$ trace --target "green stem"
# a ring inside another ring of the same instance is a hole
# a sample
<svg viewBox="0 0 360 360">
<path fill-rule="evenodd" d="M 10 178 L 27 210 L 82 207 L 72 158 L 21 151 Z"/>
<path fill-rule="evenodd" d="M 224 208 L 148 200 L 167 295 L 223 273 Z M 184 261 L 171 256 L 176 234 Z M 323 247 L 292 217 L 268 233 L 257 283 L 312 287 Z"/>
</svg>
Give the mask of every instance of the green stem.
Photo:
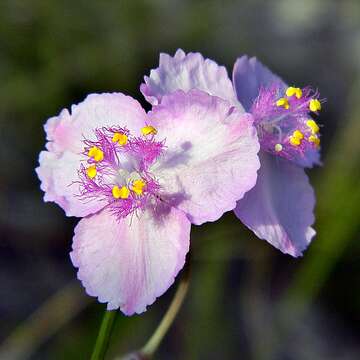
<svg viewBox="0 0 360 360">
<path fill-rule="evenodd" d="M 108 348 L 109 342 L 114 324 L 115 319 L 118 312 L 117 310 L 109 311 L 105 310 L 101 325 L 92 355 L 91 360 L 103 360 L 105 357 Z"/>
<path fill-rule="evenodd" d="M 188 290 L 189 284 L 189 266 L 187 266 L 181 279 L 173 299 L 168 309 L 157 328 L 151 337 L 145 345 L 140 351 L 140 354 L 143 358 L 148 359 L 152 358 L 153 356 L 174 320 L 184 300 Z"/>
</svg>

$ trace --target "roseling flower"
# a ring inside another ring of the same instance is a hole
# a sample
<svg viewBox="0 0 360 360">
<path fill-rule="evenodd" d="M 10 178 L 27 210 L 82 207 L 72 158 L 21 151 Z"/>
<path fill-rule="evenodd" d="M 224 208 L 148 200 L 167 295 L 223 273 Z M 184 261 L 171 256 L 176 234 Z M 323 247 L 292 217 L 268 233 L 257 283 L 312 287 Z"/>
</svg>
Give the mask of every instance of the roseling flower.
<svg viewBox="0 0 360 360">
<path fill-rule="evenodd" d="M 173 283 L 175 277 L 183 266 L 189 248 L 190 224 L 200 224 L 218 219 L 225 212 L 234 208 L 238 199 L 255 184 L 259 163 L 257 155 L 259 146 L 251 115 L 241 113 L 227 102 L 198 90 L 186 93 L 179 91 L 164 97 L 161 103 L 146 114 L 137 101 L 120 93 L 90 95 L 81 103 L 48 120 L 45 126 L 47 137 L 46 151 L 40 153 L 40 165 L 36 170 L 40 179 L 45 201 L 53 201 L 60 205 L 68 216 L 84 217 L 75 228 L 71 257 L 73 264 L 79 268 L 78 275 L 89 295 L 98 297 L 100 302 L 106 302 L 108 310 L 120 308 L 125 314 L 141 313 Z"/>
<path fill-rule="evenodd" d="M 144 78 L 145 83 L 141 85 L 141 90 L 146 99 L 153 104 L 161 103 L 163 96 L 179 89 L 187 91 L 196 88 L 229 101 L 241 111 L 249 111 L 253 116 L 261 147 L 260 156 L 261 167 L 259 171 L 256 186 L 245 194 L 244 198 L 238 201 L 235 213 L 259 238 L 264 239 L 285 253 L 295 256 L 300 256 L 316 233 L 311 226 L 314 221 L 313 211 L 315 203 L 314 193 L 303 168 L 312 166 L 320 163 L 319 148 L 320 144 L 319 127 L 312 116 L 321 110 L 321 101 L 318 93 L 309 87 L 301 88 L 286 85 L 282 80 L 254 58 L 250 59 L 246 56 L 239 58 L 235 64 L 233 74 L 233 84 L 229 78 L 225 68 L 208 59 L 204 59 L 200 53 L 185 54 L 180 48 L 173 57 L 161 53 L 159 68 L 150 71 L 150 76 Z"/>
</svg>

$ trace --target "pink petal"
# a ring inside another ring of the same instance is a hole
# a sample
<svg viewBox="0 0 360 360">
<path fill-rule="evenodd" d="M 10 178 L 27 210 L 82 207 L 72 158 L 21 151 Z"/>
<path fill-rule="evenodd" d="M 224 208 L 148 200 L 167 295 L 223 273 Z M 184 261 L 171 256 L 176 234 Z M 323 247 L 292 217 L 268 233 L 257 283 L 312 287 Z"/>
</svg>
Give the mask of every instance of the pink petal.
<svg viewBox="0 0 360 360">
<path fill-rule="evenodd" d="M 74 266 L 79 267 L 78 276 L 89 295 L 98 297 L 99 302 L 107 303 L 108 310 L 119 308 L 126 315 L 145 312 L 147 305 L 151 304 L 171 286 L 175 277 L 183 266 L 185 261 L 185 256 L 189 249 L 190 223 L 183 212 L 176 209 L 162 206 L 155 211 L 148 209 L 143 213 L 118 220 L 106 209 L 95 215 L 82 219 L 75 229 L 75 235 L 73 241 L 73 250 L 70 255 Z"/>
<path fill-rule="evenodd" d="M 260 156 L 261 165 L 257 182 L 254 188 L 245 194 L 244 198 L 238 202 L 235 213 L 242 222 L 252 230 L 259 238 L 267 240 L 271 244 L 283 252 L 291 255 L 295 257 L 302 255 L 302 251 L 306 249 L 315 234 L 314 230 L 311 226 L 314 222 L 314 217 L 313 213 L 315 202 L 314 192 L 303 169 L 285 160 L 263 153 Z"/>
<path fill-rule="evenodd" d="M 238 99 L 247 112 L 250 109 L 253 102 L 258 95 L 261 87 L 262 86 L 266 87 L 274 83 L 276 83 L 286 88 L 286 85 L 282 79 L 273 73 L 254 57 L 250 58 L 245 55 L 236 60 L 233 70 L 233 83 Z"/>
<path fill-rule="evenodd" d="M 109 126 L 118 125 L 127 128 L 135 133 L 139 133 L 139 131 L 145 122 L 146 114 L 139 102 L 132 98 L 121 93 L 105 93 L 101 94 L 89 94 L 84 101 L 71 107 L 71 115 L 66 108 L 60 112 L 59 116 L 50 118 L 45 125 L 45 130 L 47 134 L 47 139 L 50 143 L 47 144 L 47 148 L 51 151 L 60 152 L 67 150 L 77 153 L 81 153 L 83 146 L 82 140 L 85 138 L 90 139 L 94 138 L 94 129 Z"/>
<path fill-rule="evenodd" d="M 100 210 L 107 204 L 104 200 L 80 201 L 77 195 L 79 194 L 79 184 L 75 182 L 78 181 L 79 155 L 73 153 L 69 151 L 58 153 L 46 151 L 41 151 L 39 158 L 40 166 L 36 170 L 38 176 L 41 182 L 41 189 L 45 192 L 44 199 L 45 202 L 54 202 L 64 209 L 67 216 L 73 216 L 82 217 Z"/>
<path fill-rule="evenodd" d="M 179 48 L 173 57 L 165 53 L 160 54 L 159 68 L 150 71 L 150 77 L 144 76 L 145 84 L 142 84 L 140 89 L 145 97 L 151 104 L 155 105 L 159 103 L 164 95 L 169 94 L 177 90 L 182 90 L 186 92 L 192 89 L 198 89 L 222 98 L 239 107 L 241 105 L 237 102 L 231 81 L 228 76 L 226 68 L 209 59 L 204 59 L 200 53 L 186 53 Z"/>
<path fill-rule="evenodd" d="M 77 171 L 83 158 L 83 138 L 94 139 L 94 129 L 114 125 L 125 127 L 138 134 L 145 123 L 146 114 L 139 103 L 130 97 L 120 93 L 107 94 L 91 94 L 80 104 L 71 106 L 71 114 L 65 109 L 60 112 L 59 116 L 50 118 L 45 125 L 48 143 L 46 145 L 47 151 L 41 152 L 39 159 L 40 166 L 36 170 L 42 183 L 41 188 L 45 192 L 44 201 L 55 201 L 63 208 L 68 216 L 77 216 L 81 217 L 95 212 L 102 208 L 104 204 L 95 202 L 85 203 L 75 196 L 78 192 L 78 185 L 73 183 L 79 180 Z"/>
<path fill-rule="evenodd" d="M 164 97 L 160 105 L 156 106 L 149 115 L 151 122 L 158 130 L 158 139 L 166 138 L 166 151 L 155 169 L 165 195 L 180 209 L 187 213 L 191 221 L 195 224 L 200 224 L 207 221 L 216 221 L 224 212 L 234 209 L 237 200 L 243 197 L 244 193 L 253 187 L 256 181 L 256 173 L 259 167 L 258 153 L 259 146 L 251 115 L 245 114 L 225 101 L 217 97 L 211 96 L 199 90 L 193 90 L 188 93 L 180 91 Z"/>
</svg>

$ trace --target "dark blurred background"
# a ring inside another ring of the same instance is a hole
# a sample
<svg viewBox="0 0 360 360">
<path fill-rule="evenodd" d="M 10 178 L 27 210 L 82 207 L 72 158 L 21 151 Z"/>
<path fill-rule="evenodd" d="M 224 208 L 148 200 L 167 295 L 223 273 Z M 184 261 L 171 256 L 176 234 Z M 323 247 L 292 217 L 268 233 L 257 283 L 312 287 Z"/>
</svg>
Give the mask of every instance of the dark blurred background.
<svg viewBox="0 0 360 360">
<path fill-rule="evenodd" d="M 192 275 L 190 292 L 179 317 L 169 332 L 155 358 L 164 359 L 360 359 L 360 258 L 359 225 L 360 203 L 359 169 L 360 153 L 360 0 L 193 1 L 189 0 L 115 1 L 42 1 L 0 0 L 0 320 L 0 359 L 87 359 L 90 355 L 104 307 L 85 295 L 69 258 L 73 228 L 77 220 L 65 217 L 63 212 L 56 204 L 44 203 L 35 172 L 38 154 L 45 144 L 43 124 L 50 117 L 93 92 L 121 91 L 130 94 L 147 106 L 139 90 L 142 77 L 157 65 L 160 52 L 174 53 L 179 46 L 186 51 L 197 51 L 227 66 L 230 75 L 235 59 L 242 54 L 255 55 L 288 82 L 302 86 L 309 84 L 318 89 L 327 101 L 321 115 L 324 166 L 309 172 L 317 193 L 316 224 L 318 235 L 303 258 L 295 259 L 282 254 L 263 241 L 257 239 L 229 212 L 219 222 L 192 228 Z M 174 291 L 174 286 L 142 315 L 129 318 L 119 315 L 109 353 L 109 359 L 140 347 L 151 334 L 167 307 Z"/>
</svg>

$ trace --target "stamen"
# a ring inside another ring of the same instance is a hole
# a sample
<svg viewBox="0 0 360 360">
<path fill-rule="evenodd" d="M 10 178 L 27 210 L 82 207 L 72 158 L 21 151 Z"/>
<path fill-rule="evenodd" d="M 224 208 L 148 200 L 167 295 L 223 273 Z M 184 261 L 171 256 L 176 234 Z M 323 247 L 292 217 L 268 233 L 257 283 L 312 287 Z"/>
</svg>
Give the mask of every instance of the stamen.
<svg viewBox="0 0 360 360">
<path fill-rule="evenodd" d="M 300 99 L 302 96 L 302 90 L 300 88 L 290 87 L 286 90 L 286 94 L 289 98 L 290 97 L 295 95 L 297 99 Z"/>
<path fill-rule="evenodd" d="M 301 140 L 296 138 L 292 136 L 290 138 L 290 144 L 294 146 L 299 146 L 301 144 Z"/>
<path fill-rule="evenodd" d="M 316 122 L 314 120 L 310 119 L 306 121 L 306 125 L 311 129 L 313 135 L 317 134 L 318 133 L 320 129 Z"/>
<path fill-rule="evenodd" d="M 128 140 L 128 136 L 122 133 L 118 133 L 118 132 L 113 135 L 112 142 L 117 143 L 121 146 L 125 146 L 127 144 Z"/>
<path fill-rule="evenodd" d="M 119 199 L 119 198 L 123 199 L 127 199 L 129 197 L 130 193 L 129 189 L 125 186 L 124 186 L 120 188 L 118 186 L 114 186 L 112 189 L 112 194 L 115 199 Z"/>
<path fill-rule="evenodd" d="M 280 107 L 284 107 L 286 110 L 289 109 L 290 105 L 289 104 L 288 99 L 284 98 L 281 98 L 276 101 L 276 106 Z"/>
<path fill-rule="evenodd" d="M 102 150 L 95 146 L 93 146 L 88 152 L 88 156 L 92 158 L 97 162 L 99 162 L 103 160 L 104 156 L 104 154 Z"/>
<path fill-rule="evenodd" d="M 138 195 L 142 195 L 143 191 L 143 189 L 145 186 L 146 185 L 144 181 L 140 179 L 136 180 L 135 180 L 132 185 L 132 190 Z"/>
<path fill-rule="evenodd" d="M 320 146 L 320 141 L 319 137 L 316 136 L 316 135 L 312 135 L 308 138 L 309 142 L 314 143 L 317 147 Z"/>
<path fill-rule="evenodd" d="M 93 147 L 89 149 L 88 154 L 89 157 L 93 157 L 96 153 L 98 149 L 96 146 L 93 146 Z"/>
<path fill-rule="evenodd" d="M 320 129 L 318 125 L 311 117 L 311 111 L 316 112 L 321 109 L 321 102 L 318 92 L 313 90 L 309 87 L 299 88 L 292 86 L 285 88 L 274 82 L 271 86 L 260 88 L 259 95 L 254 101 L 250 110 L 254 118 L 254 124 L 257 128 L 261 149 L 272 154 L 294 162 L 301 166 L 307 167 L 319 162 L 318 147 L 320 143 L 319 133 Z"/>
<path fill-rule="evenodd" d="M 319 100 L 317 99 L 311 99 L 309 103 L 309 108 L 312 112 L 316 112 L 321 110 L 321 104 Z"/>
<path fill-rule="evenodd" d="M 295 146 L 299 146 L 301 143 L 301 141 L 304 137 L 303 133 L 301 131 L 297 130 L 295 130 L 289 140 L 291 145 Z"/>
<path fill-rule="evenodd" d="M 96 167 L 97 166 L 93 165 L 91 166 L 86 169 L 86 173 L 89 178 L 92 179 L 96 176 L 97 172 Z"/>
<path fill-rule="evenodd" d="M 165 141 L 156 141 L 155 137 L 156 129 L 151 126 L 146 126 L 142 133 L 151 136 L 133 136 L 126 128 L 114 127 L 94 129 L 96 141 L 85 139 L 83 142 L 85 146 L 83 154 L 89 158 L 81 160 L 79 172 L 79 198 L 84 202 L 97 197 L 108 200 L 110 211 L 114 213 L 117 218 L 124 218 L 138 210 L 145 209 L 149 201 L 153 204 L 158 201 L 157 195 L 161 187 L 151 173 L 150 168 L 163 152 Z"/>
<path fill-rule="evenodd" d="M 157 130 L 153 126 L 149 125 L 146 126 L 141 129 L 142 136 L 143 135 L 145 136 L 150 135 L 155 135 L 157 134 Z"/>
<path fill-rule="evenodd" d="M 293 133 L 292 137 L 293 135 L 293 137 L 298 139 L 301 140 L 305 137 L 304 136 L 302 132 L 298 130 L 295 130 Z"/>
</svg>

